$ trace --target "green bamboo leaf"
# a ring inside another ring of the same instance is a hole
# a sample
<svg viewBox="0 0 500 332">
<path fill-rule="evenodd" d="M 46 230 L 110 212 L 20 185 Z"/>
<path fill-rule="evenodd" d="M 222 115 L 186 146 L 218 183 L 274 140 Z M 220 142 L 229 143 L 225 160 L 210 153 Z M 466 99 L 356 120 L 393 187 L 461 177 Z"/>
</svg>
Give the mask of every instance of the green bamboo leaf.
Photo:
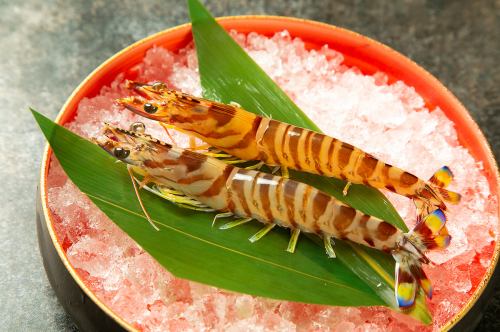
<svg viewBox="0 0 500 332">
<path fill-rule="evenodd" d="M 188 0 L 198 58 L 200 75 L 204 97 L 227 103 L 234 101 L 241 105 L 245 110 L 298 126 L 321 132 L 319 128 L 296 105 L 225 31 L 214 19 L 206 9 L 196 0 Z M 342 190 L 347 182 L 336 179 L 328 179 L 324 177 L 294 172 L 294 177 L 330 193 L 342 201 L 368 214 L 375 216 L 392 223 L 404 231 L 408 230 L 402 219 L 389 201 L 378 190 L 362 185 L 352 185 L 347 196 L 342 195 Z"/>
<path fill-rule="evenodd" d="M 234 101 L 238 103 L 245 109 L 252 112 L 301 127 L 319 131 L 319 129 L 224 30 L 198 0 L 187 0 L 192 23 L 192 31 L 197 51 L 200 75 L 204 97 L 227 103 Z M 394 295 L 394 260 L 388 255 L 367 248 L 336 240 L 335 249 L 338 259 L 331 264 L 344 264 L 371 288 L 387 306 L 395 308 Z M 291 171 L 292 178 L 312 185 L 334 196 L 338 199 L 366 213 L 390 222 L 404 231 L 408 229 L 394 207 L 378 190 L 361 185 L 352 185 L 347 196 L 343 196 L 344 181 Z M 432 319 L 421 292 L 417 304 L 409 314 L 425 323 L 429 323 Z"/>
<path fill-rule="evenodd" d="M 143 216 L 124 164 L 119 163 L 96 145 L 58 125 L 32 109 L 33 114 L 65 172 L 77 187 L 84 193 L 113 221 L 164 267 L 178 277 L 184 278 L 233 291 L 254 295 L 299 302 L 346 306 L 386 305 L 380 296 L 349 268 L 340 262 L 332 264 L 334 260 L 327 258 L 322 248 L 306 237 L 300 238 L 295 254 L 286 253 L 289 231 L 278 227 L 256 243 L 250 243 L 247 238 L 261 229 L 262 224 L 254 221 L 228 230 L 212 227 L 213 213 L 202 213 L 180 208 L 148 192 L 142 191 L 141 196 L 147 209 L 160 231 L 155 231 Z M 389 288 L 387 296 L 393 293 Z M 217 226 L 225 222 L 219 221 Z"/>
</svg>

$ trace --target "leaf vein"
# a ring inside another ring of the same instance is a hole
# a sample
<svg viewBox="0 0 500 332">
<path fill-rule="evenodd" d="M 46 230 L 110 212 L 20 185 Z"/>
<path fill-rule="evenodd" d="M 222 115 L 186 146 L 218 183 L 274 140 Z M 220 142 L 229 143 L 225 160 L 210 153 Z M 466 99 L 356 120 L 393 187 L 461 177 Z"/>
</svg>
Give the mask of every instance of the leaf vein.
<svg viewBox="0 0 500 332">
<path fill-rule="evenodd" d="M 343 284 L 326 279 L 310 274 L 299 271 L 289 267 L 272 262 L 240 251 L 226 247 L 222 245 L 207 240 L 188 233 L 182 230 L 158 221 L 153 218 L 152 217 L 152 221 L 159 225 L 177 232 L 194 239 L 223 249 L 270 265 L 304 276 L 319 280 L 329 284 L 340 286 L 344 287 L 356 292 L 360 292 L 355 288 L 350 287 L 346 284 Z M 86 195 L 93 199 L 98 200 L 104 203 L 115 207 L 146 220 L 146 218 L 141 214 L 128 209 L 122 206 L 107 200 L 107 199 L 94 195 L 85 192 Z"/>
</svg>

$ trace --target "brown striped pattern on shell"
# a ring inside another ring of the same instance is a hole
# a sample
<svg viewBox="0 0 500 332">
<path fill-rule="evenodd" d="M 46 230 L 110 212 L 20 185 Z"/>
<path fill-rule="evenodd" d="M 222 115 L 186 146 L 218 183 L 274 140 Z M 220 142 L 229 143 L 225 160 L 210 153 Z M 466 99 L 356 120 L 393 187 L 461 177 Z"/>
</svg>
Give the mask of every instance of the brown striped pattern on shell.
<svg viewBox="0 0 500 332">
<path fill-rule="evenodd" d="M 295 169 L 317 174 L 329 176 L 347 180 L 353 183 L 365 184 L 378 188 L 384 188 L 412 198 L 419 195 L 420 190 L 425 187 L 425 182 L 415 176 L 396 167 L 382 162 L 371 155 L 351 145 L 328 136 L 274 120 L 267 119 L 262 121 L 266 128 L 258 130 L 257 140 L 260 158 L 269 165 L 282 165 Z"/>
<path fill-rule="evenodd" d="M 345 239 L 380 249 L 394 248 L 404 234 L 393 226 L 381 220 L 364 214 L 309 185 L 271 174 L 234 167 L 216 159 L 191 151 L 160 144 L 143 135 L 135 148 L 131 146 L 130 158 L 141 167 L 152 181 L 172 187 L 221 212 L 229 211 L 240 217 L 252 217 L 264 223 L 275 223 L 291 229 L 297 228 L 305 232 Z M 308 141 L 312 144 L 314 135 L 310 133 Z M 135 143 L 130 135 L 130 143 Z M 139 133 L 133 135 L 140 137 Z"/>
<path fill-rule="evenodd" d="M 383 188 L 411 198 L 420 198 L 437 206 L 443 205 L 439 197 L 425 198 L 423 193 L 426 183 L 415 176 L 396 167 L 384 163 L 351 145 L 319 133 L 267 118 L 263 118 L 234 105 L 228 105 L 188 95 L 178 91 L 167 89 L 164 85 L 156 87 L 144 85 L 134 87 L 157 102 L 158 110 L 155 114 L 146 114 L 138 106 L 134 111 L 142 115 L 161 121 L 166 121 L 183 131 L 198 137 L 207 143 L 239 158 L 246 160 L 260 159 L 269 165 L 278 165 L 317 174 L 335 177 L 359 184 L 365 184 L 377 188 Z"/>
<path fill-rule="evenodd" d="M 330 235 L 337 238 L 348 239 L 361 244 L 384 250 L 395 247 L 396 243 L 403 236 L 402 232 L 387 222 L 374 218 L 343 204 L 334 198 L 308 185 L 292 180 L 256 171 L 234 168 L 227 184 L 230 194 L 228 198 L 233 204 L 232 212 L 243 217 L 251 217 L 265 223 L 275 223 L 291 229 L 298 228 L 305 232 Z"/>
</svg>

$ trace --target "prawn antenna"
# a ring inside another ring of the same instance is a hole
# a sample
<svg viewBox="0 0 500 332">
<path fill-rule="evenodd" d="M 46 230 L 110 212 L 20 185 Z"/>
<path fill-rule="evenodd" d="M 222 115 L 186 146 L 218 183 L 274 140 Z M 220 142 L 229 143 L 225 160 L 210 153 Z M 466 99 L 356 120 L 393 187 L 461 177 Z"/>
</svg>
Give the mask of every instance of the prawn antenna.
<svg viewBox="0 0 500 332">
<path fill-rule="evenodd" d="M 135 193 L 140 205 L 143 212 L 148 221 L 155 230 L 159 231 L 159 229 L 153 222 L 150 216 L 146 210 L 143 203 L 139 193 L 139 191 L 130 165 L 127 165 L 127 170 L 131 179 L 134 189 Z"/>
</svg>

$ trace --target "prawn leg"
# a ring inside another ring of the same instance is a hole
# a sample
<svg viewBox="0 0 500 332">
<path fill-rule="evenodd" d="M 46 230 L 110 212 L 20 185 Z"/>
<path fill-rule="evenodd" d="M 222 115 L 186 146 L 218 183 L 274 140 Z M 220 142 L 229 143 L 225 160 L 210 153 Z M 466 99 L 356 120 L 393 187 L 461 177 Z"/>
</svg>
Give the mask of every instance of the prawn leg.
<svg viewBox="0 0 500 332">
<path fill-rule="evenodd" d="M 211 146 L 208 144 L 203 144 L 197 145 L 196 143 L 196 139 L 194 136 L 190 136 L 189 139 L 189 150 L 195 151 L 200 150 L 208 150 Z"/>
<path fill-rule="evenodd" d="M 229 154 L 223 152 L 219 150 L 209 150 L 206 152 L 201 153 L 208 157 L 216 158 L 228 164 L 239 164 L 247 162 L 247 160 L 240 159 L 233 156 Z"/>
<path fill-rule="evenodd" d="M 246 223 L 252 220 L 252 218 L 245 218 L 241 219 L 238 219 L 234 221 L 230 222 L 227 223 L 219 227 L 220 230 L 224 230 L 232 228 Z"/>
<path fill-rule="evenodd" d="M 258 162 L 260 163 L 257 163 L 253 165 L 251 165 L 247 167 L 245 167 L 245 169 L 250 170 L 260 169 L 264 164 L 263 162 Z"/>
<path fill-rule="evenodd" d="M 139 189 L 141 189 L 145 187 L 151 180 L 151 177 L 148 175 L 147 175 L 139 182 L 138 180 Z M 130 172 L 129 173 L 130 175 Z"/>
<path fill-rule="evenodd" d="M 278 169 L 281 173 L 281 176 L 284 178 L 288 179 L 290 177 L 289 173 L 288 168 L 287 166 L 276 166 L 271 170 L 271 174 L 273 174 L 273 175 L 278 172 Z"/>
<path fill-rule="evenodd" d="M 250 236 L 249 241 L 253 243 L 259 240 L 272 230 L 276 225 L 277 224 L 268 224 L 256 233 L 251 237 Z"/>
<path fill-rule="evenodd" d="M 136 183 L 132 170 L 132 167 L 129 165 L 127 165 L 127 170 L 131 179 L 135 193 L 140 205 L 143 212 L 146 218 L 153 228 L 157 231 L 159 231 L 159 229 L 153 222 L 150 216 L 146 210 L 139 194 L 139 190 Z"/>
<path fill-rule="evenodd" d="M 197 146 L 191 147 L 190 146 L 190 150 L 195 150 L 193 151 L 200 150 L 208 150 L 211 146 L 208 144 L 202 144 Z"/>
<path fill-rule="evenodd" d="M 290 178 L 289 171 L 288 172 L 288 167 L 284 166 L 281 166 L 281 175 L 282 177 L 287 179 Z"/>
<path fill-rule="evenodd" d="M 228 158 L 232 158 L 232 156 L 228 154 L 224 153 L 222 153 L 219 151 L 214 151 L 216 152 L 210 151 L 208 152 L 204 152 L 203 154 L 209 157 L 221 159 Z"/>
<path fill-rule="evenodd" d="M 351 187 L 352 183 L 353 182 L 348 181 L 350 182 L 347 182 L 344 188 L 342 194 L 343 192 L 343 196 L 347 196 L 349 188 Z"/>
<path fill-rule="evenodd" d="M 323 237 L 326 254 L 327 254 L 329 258 L 336 258 L 336 255 L 334 250 L 332 246 L 332 239 L 330 236 L 326 235 L 323 236 Z"/>
<path fill-rule="evenodd" d="M 290 253 L 294 253 L 296 248 L 297 241 L 301 232 L 300 229 L 296 228 L 291 231 L 291 236 L 286 251 Z"/>
<path fill-rule="evenodd" d="M 173 189 L 162 186 L 156 185 L 152 188 L 148 186 L 144 186 L 142 189 L 148 191 L 181 207 L 186 208 L 197 211 L 207 212 L 211 212 L 215 211 L 215 210 L 200 202 L 180 192 Z M 140 181 L 136 179 L 137 183 Z"/>
<path fill-rule="evenodd" d="M 216 158 L 226 163 L 231 165 L 235 165 L 245 163 L 249 161 L 241 159 L 240 159 L 233 156 L 229 154 L 224 153 L 218 150 L 208 150 L 208 146 L 207 144 L 207 149 L 205 149 L 209 151 L 202 153 L 205 155 L 209 157 Z M 265 163 L 261 161 L 243 168 L 250 170 L 261 169 L 265 164 Z"/>
<path fill-rule="evenodd" d="M 174 129 L 175 127 L 171 125 L 166 124 L 162 122 L 158 122 L 164 129 L 167 134 L 167 135 L 171 141 L 173 145 L 174 146 L 178 146 L 176 142 L 170 132 L 169 129 Z"/>
<path fill-rule="evenodd" d="M 226 212 L 224 213 L 220 213 L 216 214 L 214 218 L 213 217 L 212 226 L 213 227 L 217 219 L 221 218 L 225 218 L 233 216 L 233 213 L 231 212 Z"/>
</svg>

